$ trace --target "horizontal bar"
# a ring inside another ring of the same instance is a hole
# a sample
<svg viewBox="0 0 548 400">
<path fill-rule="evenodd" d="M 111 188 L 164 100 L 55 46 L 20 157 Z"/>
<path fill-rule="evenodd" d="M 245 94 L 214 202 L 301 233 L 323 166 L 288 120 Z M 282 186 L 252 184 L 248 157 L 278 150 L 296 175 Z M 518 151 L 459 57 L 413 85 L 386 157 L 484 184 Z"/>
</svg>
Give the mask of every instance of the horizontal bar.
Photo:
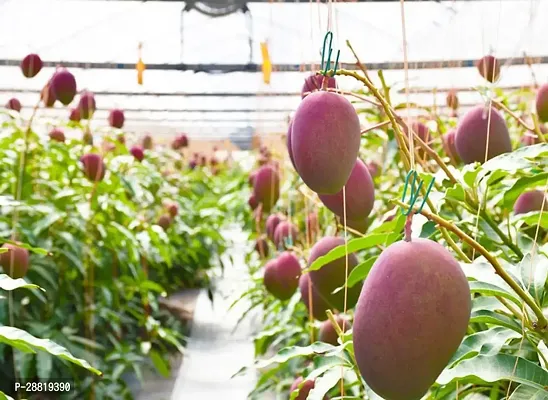
<svg viewBox="0 0 548 400">
<path fill-rule="evenodd" d="M 249 0 L 245 3 L 304 3 L 310 4 L 310 0 Z M 399 2 L 402 0 L 340 0 L 337 4 L 344 3 L 386 3 Z M 404 0 L 410 2 L 432 2 L 443 3 L 466 2 L 477 1 L 475 0 Z M 147 2 L 175 2 L 186 3 L 180 0 L 141 0 Z M 322 3 L 325 3 L 330 0 L 314 0 L 314 2 L 318 1 Z M 106 0 L 109 1 L 137 1 L 135 0 Z M 490 1 L 501 1 L 499 0 L 487 0 Z M 216 2 L 218 4 L 222 4 L 224 3 Z M 525 2 L 530 0 L 524 0 Z"/>
<path fill-rule="evenodd" d="M 453 90 L 457 92 L 474 92 L 477 90 L 473 87 L 454 87 L 450 88 L 420 87 L 412 87 L 408 89 L 410 94 L 423 94 L 428 93 L 432 94 L 435 90 L 438 93 L 445 93 Z M 533 86 L 532 83 L 531 85 L 507 86 L 499 87 L 499 89 L 506 90 L 516 90 Z M 400 88 L 397 92 L 401 94 L 405 94 L 406 90 L 405 88 Z"/>
<path fill-rule="evenodd" d="M 208 123 L 212 122 L 235 123 L 247 123 L 251 124 L 272 123 L 284 123 L 285 119 L 280 117 L 281 118 L 250 118 L 244 119 L 242 118 L 238 119 L 216 118 L 195 118 L 191 119 L 187 118 L 155 118 L 133 117 L 130 118 L 126 116 L 126 122 L 129 123 L 136 121 L 147 121 L 152 123 L 169 122 L 194 123 L 199 123 L 203 122 Z M 43 118 L 54 118 L 58 116 L 46 115 L 42 115 Z"/>
<path fill-rule="evenodd" d="M 265 92 L 261 93 L 251 92 L 218 92 L 214 93 L 196 92 L 139 92 L 117 91 L 93 91 L 93 93 L 97 95 L 128 96 L 156 96 L 154 97 L 165 96 L 192 97 L 288 97 L 301 96 L 301 92 Z M 22 93 L 39 94 L 40 91 L 30 89 L 4 88 L 0 88 L 0 93 Z"/>
<path fill-rule="evenodd" d="M 131 112 L 172 113 L 245 113 L 290 113 L 296 110 L 291 108 L 279 109 L 262 109 L 258 108 L 252 109 L 167 109 L 135 108 L 124 108 L 124 112 Z M 30 104 L 26 105 L 23 105 L 22 108 L 27 109 L 31 109 L 35 106 Z M 97 111 L 110 111 L 110 108 L 96 108 Z M 41 110 L 51 110 L 49 109 L 44 107 L 40 107 Z M 66 110 L 61 108 L 54 108 L 52 110 Z"/>
<path fill-rule="evenodd" d="M 153 63 L 145 65 L 147 70 L 168 70 L 213 73 L 250 72 L 262 72 L 262 64 L 253 63 L 245 64 L 213 64 Z M 68 68 L 95 69 L 136 70 L 136 63 L 88 62 L 60 61 L 44 61 L 44 66 L 51 67 L 62 65 Z M 462 68 L 474 67 L 478 60 L 474 59 L 467 59 L 463 60 L 413 61 L 408 62 L 408 69 L 412 70 L 429 69 Z M 548 64 L 548 56 L 528 57 L 503 58 L 497 59 L 501 65 Z M 370 63 L 364 62 L 366 68 L 374 70 L 401 70 L 405 68 L 404 62 L 392 62 Z M 304 72 L 309 69 L 309 64 L 275 64 L 271 66 L 274 72 Z M 0 66 L 20 66 L 20 59 L 0 59 Z M 339 68 L 350 70 L 358 70 L 356 63 L 340 63 Z"/>
<path fill-rule="evenodd" d="M 144 96 L 159 97 L 163 96 L 172 97 L 241 97 L 247 98 L 252 97 L 301 97 L 301 92 L 229 92 L 168 92 L 141 92 L 119 91 L 94 91 L 93 94 L 104 96 Z M 410 95 L 416 94 L 433 93 L 435 89 L 437 93 L 445 93 L 455 89 L 458 92 L 473 92 L 474 88 L 470 87 L 440 88 L 411 87 L 409 90 Z M 232 110 L 156 110 L 152 109 L 148 110 L 138 109 L 134 111 L 146 111 L 187 112 L 255 112 L 255 109 Z M 0 88 L 0 93 L 15 93 L 34 94 L 38 95 L 40 91 L 30 89 L 4 88 Z M 499 88 L 505 90 L 516 90 L 530 85 L 523 85 L 521 86 L 505 86 Z M 265 109 L 264 112 L 284 112 L 289 111 L 286 109 Z M 405 93 L 405 88 L 400 88 L 397 93 Z"/>
</svg>

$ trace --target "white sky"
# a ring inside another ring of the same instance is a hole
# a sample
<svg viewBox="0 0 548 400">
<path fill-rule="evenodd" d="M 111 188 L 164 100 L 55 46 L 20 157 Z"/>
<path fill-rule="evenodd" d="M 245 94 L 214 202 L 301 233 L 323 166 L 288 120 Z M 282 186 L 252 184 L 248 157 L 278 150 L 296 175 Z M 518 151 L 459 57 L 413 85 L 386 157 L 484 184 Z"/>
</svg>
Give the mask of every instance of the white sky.
<svg viewBox="0 0 548 400">
<path fill-rule="evenodd" d="M 213 19 L 192 11 L 181 16 L 182 3 L 78 0 L 0 0 L 0 59 L 19 59 L 32 51 L 49 61 L 136 62 L 138 41 L 144 42 L 143 57 L 145 63 L 247 63 L 249 54 L 247 20 L 241 13 Z M 476 59 L 491 51 L 499 57 L 540 56 L 548 56 L 548 41 L 546 37 L 546 18 L 548 14 L 548 0 L 492 0 L 459 2 L 410 2 L 405 5 L 409 60 Z M 271 86 L 263 85 L 260 74 L 240 73 L 213 75 L 171 71 L 145 71 L 144 86 L 137 85 L 134 71 L 108 70 L 73 70 L 79 87 L 97 91 L 168 92 L 299 92 L 306 73 L 273 73 Z M 249 4 L 253 22 L 254 62 L 261 63 L 259 42 L 268 39 L 272 63 L 320 63 L 319 53 L 327 27 L 328 6 L 323 4 L 275 4 Z M 363 62 L 403 62 L 400 2 L 387 3 L 354 3 L 334 4 L 331 15 L 335 48 L 341 50 L 340 62 L 355 62 L 344 42 L 349 39 Z M 193 134 L 226 132 L 250 124 L 265 130 L 284 130 L 287 113 L 189 113 L 127 112 L 128 125 L 162 125 L 166 129 L 182 128 Z M 300 97 L 254 98 L 187 97 L 177 96 L 135 96 L 97 96 L 98 108 L 157 109 L 161 110 L 295 108 Z M 465 87 L 482 84 L 477 71 L 472 69 L 409 71 L 411 87 Z M 51 69 L 44 69 L 36 79 L 26 80 L 17 68 L 0 67 L 0 105 L 15 95 L 9 89 L 40 89 L 51 74 Z M 529 67 L 513 66 L 504 68 L 499 85 L 529 85 L 532 81 Z M 404 71 L 389 70 L 384 73 L 389 83 L 404 82 Z M 536 78 L 539 82 L 548 82 L 548 66 L 534 66 Z M 17 97 L 29 108 L 35 103 L 36 95 L 17 93 Z M 462 103 L 474 103 L 481 99 L 476 93 L 460 95 Z M 353 79 L 339 79 L 339 86 L 347 90 L 358 87 Z M 411 101 L 431 103 L 433 94 L 413 95 Z M 104 120 L 105 113 L 99 112 L 98 119 Z M 397 96 L 395 101 L 404 101 L 404 96 Z M 443 102 L 444 94 L 440 94 L 438 102 Z M 243 122 L 226 122 L 226 118 Z M 257 118 L 270 120 L 257 123 Z"/>
</svg>

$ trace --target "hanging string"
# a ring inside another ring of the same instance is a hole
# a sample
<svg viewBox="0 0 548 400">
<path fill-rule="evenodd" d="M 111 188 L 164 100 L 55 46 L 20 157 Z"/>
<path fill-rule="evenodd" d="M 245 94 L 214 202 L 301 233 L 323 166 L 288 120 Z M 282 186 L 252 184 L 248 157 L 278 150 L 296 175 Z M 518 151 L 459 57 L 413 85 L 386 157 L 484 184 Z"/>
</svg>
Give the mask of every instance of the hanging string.
<svg viewBox="0 0 548 400">
<path fill-rule="evenodd" d="M 539 235 L 542 218 L 544 212 L 547 208 L 547 203 L 546 198 L 548 191 L 548 178 L 544 188 L 544 193 L 536 229 L 532 249 L 530 253 L 531 255 L 531 266 L 527 289 L 529 293 L 532 282 L 534 270 L 533 267 L 535 260 L 538 244 L 538 235 Z M 506 397 L 508 398 L 510 394 L 510 389 L 512 385 L 512 377 L 514 377 L 517 369 L 519 358 L 516 358 L 510 378 Z M 534 18 L 533 0 L 530 0 L 530 14 L 528 27 L 532 27 L 532 22 Z M 525 321 L 526 309 L 525 304 L 522 307 L 522 316 L 521 324 L 522 332 L 524 332 L 526 323 Z M 525 335 L 522 335 L 519 346 L 518 351 L 520 353 L 525 339 Z M 499 15 L 499 26 L 500 24 L 500 13 Z M 501 5 L 499 1 L 499 8 Z"/>
<path fill-rule="evenodd" d="M 406 103 L 407 123 L 408 129 L 407 129 L 409 145 L 410 158 L 410 162 L 411 170 L 415 170 L 414 140 L 413 133 L 410 121 L 411 120 L 410 113 L 410 105 L 409 82 L 409 78 L 407 50 L 407 40 L 405 18 L 405 9 L 404 0 L 400 0 L 401 21 L 402 29 L 403 52 L 404 64 L 404 79 L 405 83 Z"/>
<path fill-rule="evenodd" d="M 484 163 L 488 160 L 488 156 L 490 139 L 491 116 L 492 114 L 492 102 L 494 94 L 493 86 L 497 83 L 493 82 L 495 83 L 489 84 L 489 96 L 488 101 L 487 110 L 483 110 L 488 112 L 487 119 L 486 145 L 485 149 L 484 158 Z M 483 201 L 480 199 L 476 216 L 476 220 L 474 232 L 474 240 L 476 240 L 479 233 L 479 222 L 482 205 Z M 498 47 L 498 32 L 500 29 L 500 23 L 501 7 L 502 5 L 499 0 L 498 18 L 497 31 L 497 39 L 495 42 L 495 48 L 491 47 L 491 51 L 492 49 L 495 56 L 496 54 L 496 47 Z M 495 57 L 495 64 L 492 69 L 493 74 L 490 78 L 491 81 L 494 81 L 494 79 L 497 67 L 496 63 L 498 62 Z M 475 257 L 476 251 L 473 247 L 472 254 L 472 261 Z M 486 38 L 482 37 L 482 43 Z M 482 36 L 484 32 L 482 27 Z M 486 199 L 487 192 L 484 197 Z M 486 191 L 488 190 L 486 187 Z"/>
</svg>

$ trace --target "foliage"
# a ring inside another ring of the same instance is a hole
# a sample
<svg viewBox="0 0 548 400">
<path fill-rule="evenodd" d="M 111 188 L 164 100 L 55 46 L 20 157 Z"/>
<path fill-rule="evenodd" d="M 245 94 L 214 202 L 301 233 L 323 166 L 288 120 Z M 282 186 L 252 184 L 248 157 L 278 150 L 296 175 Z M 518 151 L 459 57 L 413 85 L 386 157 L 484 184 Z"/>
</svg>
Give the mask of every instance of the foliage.
<svg viewBox="0 0 548 400">
<path fill-rule="evenodd" d="M 469 280 L 473 305 L 468 332 L 460 347 L 425 398 L 438 400 L 461 399 L 548 399 L 548 358 L 546 316 L 548 301 L 548 222 L 546 210 L 517 215 L 511 210 L 520 193 L 537 188 L 543 191 L 548 181 L 548 143 L 523 146 L 520 140 L 527 131 L 522 119 L 532 96 L 532 92 L 522 89 L 513 93 L 495 91 L 496 101 L 500 104 L 511 134 L 514 151 L 494 158 L 482 164 L 460 165 L 449 158 L 442 144 L 442 136 L 456 125 L 456 118 L 436 108 L 422 107 L 418 118 L 429 124 L 434 137 L 428 144 L 441 161 L 436 160 L 428 154 L 423 158 L 416 156 L 416 167 L 425 183 L 435 176 L 436 180 L 424 213 L 415 215 L 412 224 L 413 237 L 427 237 L 442 244 L 455 254 Z M 357 369 L 352 342 L 352 329 L 340 335 L 338 347 L 316 341 L 319 323 L 310 319 L 299 290 L 289 301 L 278 301 L 265 290 L 262 280 L 264 261 L 255 254 L 249 256 L 250 269 L 255 285 L 240 297 L 249 301 L 250 309 L 260 309 L 264 316 L 262 330 L 255 338 L 256 364 L 243 368 L 239 373 L 255 367 L 261 374 L 251 398 L 261 399 L 268 390 L 283 394 L 283 398 L 295 398 L 296 393 L 289 394 L 289 388 L 297 376 L 317 380 L 307 399 L 321 400 L 326 395 L 339 399 L 380 399 L 367 386 Z M 365 235 L 347 228 L 348 242 L 316 260 L 304 270 L 316 270 L 349 252 L 356 252 L 361 264 L 353 270 L 347 281 L 349 287 L 365 279 L 379 254 L 390 244 L 401 239 L 406 218 L 398 208 L 406 173 L 396 129 L 387 119 L 387 109 L 373 107 L 361 111 L 362 123 L 375 127 L 363 135 L 360 156 L 365 161 L 379 163 L 381 172 L 375 177 L 376 201 Z M 278 154 L 284 173 L 282 197 L 273 211 L 288 214 L 304 233 L 306 215 L 313 210 L 319 214 L 321 235 L 341 234 L 344 228 L 334 222 L 333 216 L 302 183 L 285 154 Z M 305 264 L 312 244 L 302 235 L 294 250 Z M 252 240 L 264 231 L 264 218 L 248 226 Z M 379 72 L 382 96 L 390 103 L 388 88 Z M 366 88 L 360 95 L 379 98 L 371 88 Z M 339 70 L 338 74 L 355 76 L 354 72 Z M 396 105 L 392 109 L 401 110 L 406 105 Z M 346 312 L 352 321 L 353 309 Z"/>
<path fill-rule="evenodd" d="M 0 274 L 0 287 L 5 290 L 24 288 L 10 293 L 10 298 L 0 298 L 0 337 L 4 344 L 0 344 L 0 390 L 13 396 L 14 382 L 39 379 L 70 378 L 77 389 L 70 398 L 88 398 L 93 390 L 96 399 L 132 398 L 126 383 L 128 374 L 142 375 L 145 368 L 152 368 L 163 374 L 169 373 L 168 354 L 183 351 L 184 340 L 182 323 L 162 307 L 161 300 L 179 289 L 209 286 L 211 274 L 227 244 L 218 231 L 242 210 L 238 193 L 244 182 L 238 164 L 220 166 L 216 172 L 207 167 L 189 170 L 184 152 L 161 147 L 145 151 L 145 159 L 139 163 L 109 129 L 102 134 L 102 149 L 78 139 L 56 142 L 35 131 L 12 112 L 4 114 L 0 138 L 0 235 L 6 242 L 15 237 L 32 248 L 29 271 L 24 279 L 13 280 Z M 79 157 L 88 152 L 102 152 L 107 168 L 105 179 L 95 184 L 84 177 Z M 178 213 L 166 231 L 157 225 L 158 217 L 167 213 L 168 201 L 178 205 Z M 79 135 L 89 130 L 87 124 L 58 122 L 56 126 Z M 100 378 L 80 366 L 90 369 L 88 362 L 104 375 Z"/>
</svg>

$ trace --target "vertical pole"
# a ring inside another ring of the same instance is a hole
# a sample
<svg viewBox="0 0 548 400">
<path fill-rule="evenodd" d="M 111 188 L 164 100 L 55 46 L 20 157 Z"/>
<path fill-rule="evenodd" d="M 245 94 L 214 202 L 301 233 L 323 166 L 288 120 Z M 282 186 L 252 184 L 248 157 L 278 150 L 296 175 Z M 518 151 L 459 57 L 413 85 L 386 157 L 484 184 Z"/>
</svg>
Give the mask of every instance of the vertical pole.
<svg viewBox="0 0 548 400">
<path fill-rule="evenodd" d="M 253 27 L 252 16 L 249 9 L 246 4 L 241 9 L 241 10 L 246 18 L 247 23 L 248 35 L 249 57 L 249 63 L 252 64 L 253 62 Z"/>
</svg>

